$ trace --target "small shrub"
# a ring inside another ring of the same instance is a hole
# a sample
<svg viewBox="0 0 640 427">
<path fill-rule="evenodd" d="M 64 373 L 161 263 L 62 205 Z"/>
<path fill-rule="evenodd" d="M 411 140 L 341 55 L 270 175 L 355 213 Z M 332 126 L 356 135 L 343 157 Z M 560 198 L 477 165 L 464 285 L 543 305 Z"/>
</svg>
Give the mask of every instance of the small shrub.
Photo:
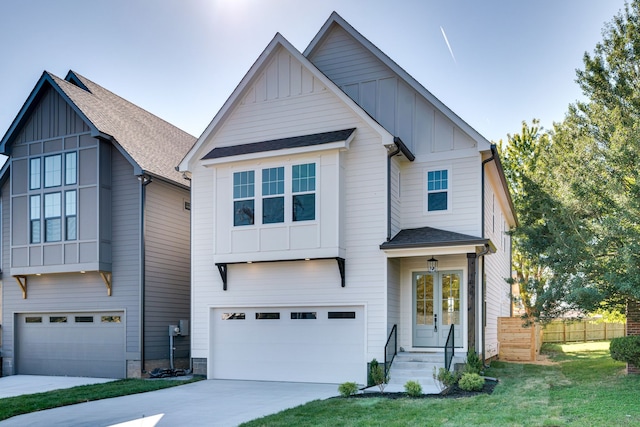
<svg viewBox="0 0 640 427">
<path fill-rule="evenodd" d="M 409 380 L 404 384 L 405 391 L 409 396 L 414 397 L 418 397 L 422 395 L 422 387 L 419 382 L 411 380 Z"/>
<path fill-rule="evenodd" d="M 367 387 L 371 386 L 376 385 L 373 380 L 372 376 L 372 372 L 377 369 L 378 364 L 379 365 L 378 361 L 374 358 L 368 365 L 367 380 Z"/>
<path fill-rule="evenodd" d="M 348 397 L 357 393 L 358 391 L 358 385 L 354 382 L 346 382 L 339 385 L 338 390 L 341 396 L 346 397 Z"/>
<path fill-rule="evenodd" d="M 439 387 L 441 391 L 454 385 L 457 383 L 459 378 L 457 373 L 453 373 L 448 370 L 444 368 L 441 368 L 437 371 L 435 366 L 433 369 L 433 377 L 436 383 Z"/>
<path fill-rule="evenodd" d="M 626 336 L 612 339 L 610 343 L 610 349 L 611 357 L 615 360 L 626 362 L 636 366 L 640 366 L 640 336 Z"/>
<path fill-rule="evenodd" d="M 464 373 L 458 382 L 458 387 L 463 390 L 468 391 L 482 391 L 485 381 L 483 377 L 478 374 L 474 373 Z"/>
<path fill-rule="evenodd" d="M 479 356 L 475 351 L 475 350 L 472 346 L 468 351 L 467 356 L 466 363 L 464 367 L 464 373 L 470 373 L 481 374 L 484 368 L 483 363 Z"/>
<path fill-rule="evenodd" d="M 374 358 L 370 364 L 370 371 L 371 377 L 373 384 L 378 386 L 381 392 L 384 393 L 384 389 L 389 381 L 389 376 L 387 373 L 385 376 L 385 370 L 383 366 L 378 363 Z"/>
</svg>

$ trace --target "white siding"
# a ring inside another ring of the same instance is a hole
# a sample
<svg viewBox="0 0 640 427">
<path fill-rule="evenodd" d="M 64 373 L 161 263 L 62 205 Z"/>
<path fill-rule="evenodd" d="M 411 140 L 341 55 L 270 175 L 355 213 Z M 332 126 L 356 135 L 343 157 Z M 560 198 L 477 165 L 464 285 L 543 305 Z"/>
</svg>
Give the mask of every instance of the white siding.
<svg viewBox="0 0 640 427">
<path fill-rule="evenodd" d="M 496 246 L 496 253 L 484 257 L 484 264 L 486 283 L 485 293 L 486 301 L 485 356 L 485 358 L 493 357 L 498 354 L 497 317 L 510 316 L 510 286 L 505 280 L 509 278 L 511 269 L 510 262 L 510 237 L 505 235 L 505 208 L 501 206 L 496 196 L 494 184 L 488 176 L 485 182 L 485 237 L 490 239 Z"/>
</svg>

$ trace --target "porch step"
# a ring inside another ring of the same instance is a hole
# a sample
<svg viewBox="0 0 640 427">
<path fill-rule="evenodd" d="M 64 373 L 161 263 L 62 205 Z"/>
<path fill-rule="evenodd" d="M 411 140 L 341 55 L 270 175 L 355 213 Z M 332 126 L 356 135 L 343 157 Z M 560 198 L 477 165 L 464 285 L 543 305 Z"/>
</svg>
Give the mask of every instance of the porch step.
<svg viewBox="0 0 640 427">
<path fill-rule="evenodd" d="M 444 356 L 442 353 L 400 352 L 395 357 L 389 372 L 390 379 L 385 391 L 392 392 L 404 392 L 404 386 L 407 381 L 411 380 L 420 383 L 424 394 L 439 393 L 440 391 L 433 378 L 434 367 L 437 370 L 444 366 Z M 462 362 L 465 360 L 459 356 L 453 358 L 452 365 Z"/>
</svg>

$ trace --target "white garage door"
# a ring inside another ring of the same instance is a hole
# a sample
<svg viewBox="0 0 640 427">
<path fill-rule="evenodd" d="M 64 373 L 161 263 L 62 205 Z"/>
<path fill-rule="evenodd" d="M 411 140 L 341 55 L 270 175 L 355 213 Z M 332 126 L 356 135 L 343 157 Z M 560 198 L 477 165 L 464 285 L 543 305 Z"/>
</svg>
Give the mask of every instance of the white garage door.
<svg viewBox="0 0 640 427">
<path fill-rule="evenodd" d="M 338 383 L 349 381 L 364 382 L 366 370 L 364 339 L 364 311 L 362 306 L 347 307 L 217 308 L 212 310 L 211 325 L 210 378 L 305 382 Z"/>
<path fill-rule="evenodd" d="M 124 339 L 124 314 L 120 312 L 106 312 L 102 313 L 47 313 L 17 314 L 16 319 L 16 369 L 18 374 L 64 376 L 78 376 L 112 378 L 124 378 L 126 374 Z"/>
</svg>

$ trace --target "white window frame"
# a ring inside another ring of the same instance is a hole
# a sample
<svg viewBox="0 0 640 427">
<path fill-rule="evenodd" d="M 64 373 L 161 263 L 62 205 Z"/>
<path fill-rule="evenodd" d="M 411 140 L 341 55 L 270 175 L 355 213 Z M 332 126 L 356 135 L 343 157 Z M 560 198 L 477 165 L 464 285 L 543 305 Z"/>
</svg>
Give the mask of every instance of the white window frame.
<svg viewBox="0 0 640 427">
<path fill-rule="evenodd" d="M 452 181 L 452 167 L 447 165 L 442 165 L 442 166 L 425 169 L 424 174 L 424 200 L 423 209 L 425 214 L 430 215 L 435 215 L 449 213 L 452 211 L 452 194 L 453 190 Z M 442 192 L 442 190 L 429 190 L 429 172 L 436 172 L 439 171 L 447 171 L 447 187 L 446 191 L 447 195 L 447 209 L 443 210 L 437 210 L 429 211 L 429 193 L 435 193 Z"/>
</svg>

